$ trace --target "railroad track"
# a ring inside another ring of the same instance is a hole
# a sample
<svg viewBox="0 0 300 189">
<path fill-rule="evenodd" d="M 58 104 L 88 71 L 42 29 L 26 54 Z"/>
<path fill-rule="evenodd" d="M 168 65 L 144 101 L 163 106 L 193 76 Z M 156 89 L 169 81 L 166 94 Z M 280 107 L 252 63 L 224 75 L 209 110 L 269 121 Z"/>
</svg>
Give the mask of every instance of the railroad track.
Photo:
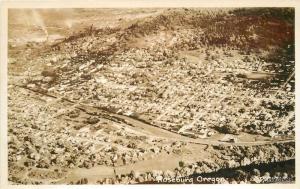
<svg viewBox="0 0 300 189">
<path fill-rule="evenodd" d="M 73 104 L 76 109 L 83 111 L 88 114 L 94 115 L 95 114 L 90 112 L 100 111 L 106 115 L 119 121 L 132 126 L 148 132 L 148 133 L 153 135 L 155 137 L 167 139 L 173 141 L 178 141 L 195 144 L 204 145 L 211 145 L 215 146 L 219 145 L 242 146 L 247 146 L 264 145 L 282 143 L 288 143 L 295 142 L 295 138 L 283 139 L 262 140 L 260 141 L 242 141 L 233 143 L 216 140 L 202 139 L 195 139 L 191 138 L 181 135 L 176 132 L 170 131 L 166 129 L 161 128 L 157 126 L 138 119 L 127 116 L 114 113 L 100 107 L 97 107 L 89 104 L 85 104 L 78 102 L 62 97 L 57 96 L 52 94 L 48 94 L 44 92 L 26 87 L 26 86 L 15 85 L 16 87 L 20 87 L 26 89 L 35 93 L 41 94 L 52 98 L 64 100 Z"/>
</svg>

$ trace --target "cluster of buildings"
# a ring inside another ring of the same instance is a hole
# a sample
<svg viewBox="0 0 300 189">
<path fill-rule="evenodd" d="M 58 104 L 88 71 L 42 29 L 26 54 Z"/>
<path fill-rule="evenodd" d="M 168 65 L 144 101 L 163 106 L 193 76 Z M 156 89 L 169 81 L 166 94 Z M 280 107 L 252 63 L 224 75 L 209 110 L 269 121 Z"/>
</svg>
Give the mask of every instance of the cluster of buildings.
<svg viewBox="0 0 300 189">
<path fill-rule="evenodd" d="M 59 75 L 56 80 L 48 83 L 48 92 L 65 96 L 72 100 L 81 101 L 107 109 L 116 113 L 139 118 L 154 125 L 176 132 L 194 137 L 209 137 L 217 131 L 221 131 L 223 127 L 232 127 L 245 132 L 265 135 L 294 134 L 294 99 L 293 86 L 294 78 L 290 79 L 288 84 L 290 88 L 282 87 L 286 79 L 277 79 L 276 75 L 282 68 L 275 63 L 268 63 L 252 55 L 241 55 L 237 50 L 231 50 L 229 56 L 227 51 L 222 48 L 218 48 L 195 51 L 191 54 L 172 56 L 172 50 L 157 48 L 164 58 L 160 60 L 155 59 L 156 54 L 146 48 L 131 48 L 130 50 L 111 56 L 108 63 L 87 56 L 63 57 L 50 64 Z M 276 109 L 270 104 L 280 104 L 283 108 Z M 269 106 L 264 106 L 263 103 L 269 103 Z M 41 80 L 42 83 L 48 82 Z"/>
</svg>

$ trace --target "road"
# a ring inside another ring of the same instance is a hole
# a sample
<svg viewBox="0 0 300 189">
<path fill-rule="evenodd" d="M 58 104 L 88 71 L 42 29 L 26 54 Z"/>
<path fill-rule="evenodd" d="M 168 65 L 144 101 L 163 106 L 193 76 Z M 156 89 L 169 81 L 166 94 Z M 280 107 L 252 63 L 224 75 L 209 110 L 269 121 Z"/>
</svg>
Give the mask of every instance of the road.
<svg viewBox="0 0 300 189">
<path fill-rule="evenodd" d="M 16 85 L 15 86 L 23 88 L 31 91 L 37 93 L 53 98 L 64 100 L 74 104 L 76 108 L 82 111 L 84 110 L 88 115 L 90 110 L 90 112 L 100 111 L 104 112 L 111 117 L 116 118 L 127 125 L 131 125 L 134 129 L 138 129 L 140 131 L 155 137 L 166 139 L 173 141 L 179 141 L 196 144 L 203 145 L 215 145 L 215 146 L 219 145 L 242 146 L 246 146 L 265 145 L 279 143 L 284 143 L 295 142 L 295 138 L 283 139 L 285 140 L 275 139 L 256 141 L 254 140 L 255 136 L 253 134 L 253 140 L 249 141 L 240 141 L 233 143 L 225 142 L 217 140 L 206 138 L 207 139 L 198 138 L 196 139 L 187 137 L 179 134 L 159 127 L 131 117 L 114 113 L 89 104 L 85 104 L 56 96 L 48 94 L 22 86 Z M 93 113 L 90 114 L 94 115 Z"/>
<path fill-rule="evenodd" d="M 126 121 L 127 124 L 130 124 L 137 128 L 140 128 L 150 133 L 154 136 L 166 139 L 180 141 L 190 143 L 205 145 L 229 145 L 242 146 L 263 145 L 278 143 L 287 143 L 296 141 L 294 139 L 276 140 L 275 139 L 271 140 L 254 141 L 244 142 L 229 143 L 216 140 L 210 140 L 209 138 L 205 139 L 198 138 L 196 139 L 190 138 L 158 127 L 141 121 L 127 116 L 116 114 L 112 114 L 111 112 L 111 116 L 115 117 L 120 118 Z"/>
</svg>

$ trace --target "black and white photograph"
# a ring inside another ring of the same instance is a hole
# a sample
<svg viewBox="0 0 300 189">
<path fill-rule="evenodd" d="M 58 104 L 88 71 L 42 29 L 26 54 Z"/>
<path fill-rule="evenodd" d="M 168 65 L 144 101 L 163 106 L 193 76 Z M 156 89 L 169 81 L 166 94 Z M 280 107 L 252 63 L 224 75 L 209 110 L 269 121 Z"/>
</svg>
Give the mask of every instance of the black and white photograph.
<svg viewBox="0 0 300 189">
<path fill-rule="evenodd" d="M 295 37 L 295 7 L 270 7 L 207 7 L 203 6 L 153 7 L 79 7 L 7 8 L 7 63 L 6 103 L 7 127 L 5 135 L 7 150 L 7 184 L 12 185 L 142 185 L 175 184 L 296 184 L 296 173 L 295 75 Z"/>
</svg>

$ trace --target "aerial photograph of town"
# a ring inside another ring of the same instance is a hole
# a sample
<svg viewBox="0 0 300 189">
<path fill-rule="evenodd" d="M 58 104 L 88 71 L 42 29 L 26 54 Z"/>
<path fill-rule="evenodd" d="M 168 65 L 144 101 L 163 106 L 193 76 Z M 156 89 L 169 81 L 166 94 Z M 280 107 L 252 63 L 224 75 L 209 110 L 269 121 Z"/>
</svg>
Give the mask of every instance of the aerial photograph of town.
<svg viewBox="0 0 300 189">
<path fill-rule="evenodd" d="M 276 8 L 268 7 L 256 8 L 237 7 L 233 8 L 179 8 L 80 8 L 8 9 L 8 82 L 7 86 L 8 146 L 8 184 L 23 185 L 141 184 L 245 184 L 295 183 L 295 17 L 295 8 Z"/>
</svg>

